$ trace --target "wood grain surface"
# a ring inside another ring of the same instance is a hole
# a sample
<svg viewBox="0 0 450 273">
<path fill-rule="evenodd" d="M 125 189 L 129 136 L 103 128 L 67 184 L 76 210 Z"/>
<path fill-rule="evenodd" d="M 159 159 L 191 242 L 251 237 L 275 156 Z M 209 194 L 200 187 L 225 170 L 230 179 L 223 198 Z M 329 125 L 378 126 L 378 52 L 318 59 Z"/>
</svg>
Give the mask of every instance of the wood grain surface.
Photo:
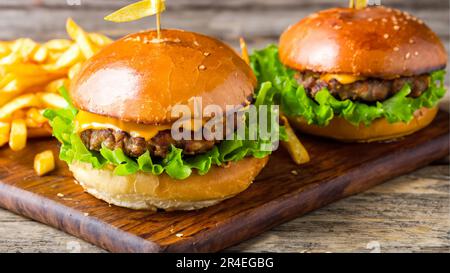
<svg viewBox="0 0 450 273">
<path fill-rule="evenodd" d="M 390 252 L 439 251 L 450 252 L 450 178 L 447 158 L 418 171 L 402 176 L 359 195 L 342 200 L 277 227 L 255 238 L 231 247 L 228 251 L 263 251 L 364 252 L 375 251 Z M 207 0 L 168 0 L 168 10 L 163 16 L 163 27 L 180 27 L 217 36 L 236 47 L 238 36 L 245 36 L 250 48 L 257 48 L 276 41 L 279 34 L 284 28 L 313 11 L 338 5 L 346 5 L 346 0 L 229 0 L 225 1 Z M 155 26 L 152 19 L 146 19 L 136 22 L 118 25 L 100 20 L 104 15 L 131 1 L 117 0 L 79 0 L 80 5 L 67 5 L 79 1 L 53 0 L 0 0 L 0 40 L 14 39 L 20 37 L 31 37 L 39 41 L 66 36 L 64 25 L 66 17 L 72 16 L 84 27 L 91 31 L 102 31 L 113 37 L 118 37 L 128 33 Z M 44 225 L 0 209 L 0 252 L 98 252 L 103 250 L 86 242 Z M 449 2 L 440 0 L 382 0 L 384 4 L 408 11 L 424 20 L 441 38 L 449 49 Z"/>
<path fill-rule="evenodd" d="M 275 226 L 340 199 L 366 190 L 389 179 L 417 169 L 449 154 L 450 139 L 449 130 L 449 115 L 441 111 L 435 120 L 427 129 L 398 141 L 389 143 L 347 144 L 311 137 L 304 137 L 304 143 L 312 158 L 311 162 L 300 167 L 295 165 L 283 150 L 279 150 L 271 158 L 268 164 L 249 189 L 235 197 L 219 204 L 202 210 L 186 212 L 161 212 L 135 211 L 108 205 L 83 192 L 75 183 L 64 162 L 58 161 L 57 171 L 43 177 L 37 177 L 31 167 L 34 154 L 39 150 L 50 149 L 57 151 L 56 140 L 39 140 L 30 142 L 25 150 L 15 152 L 5 149 L 0 149 L 0 206 L 17 213 L 58 228 L 110 251 L 117 252 L 205 252 L 218 251 L 255 236 Z"/>
</svg>

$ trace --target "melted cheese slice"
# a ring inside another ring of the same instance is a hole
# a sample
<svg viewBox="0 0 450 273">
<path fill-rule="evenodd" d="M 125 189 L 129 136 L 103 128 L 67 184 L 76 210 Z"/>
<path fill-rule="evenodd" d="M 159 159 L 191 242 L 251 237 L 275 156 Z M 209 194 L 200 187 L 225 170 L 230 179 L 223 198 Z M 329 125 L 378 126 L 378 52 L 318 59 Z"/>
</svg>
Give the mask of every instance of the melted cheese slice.
<svg viewBox="0 0 450 273">
<path fill-rule="evenodd" d="M 131 122 L 124 122 L 117 119 L 103 116 L 83 111 L 79 111 L 75 119 L 75 126 L 77 134 L 89 129 L 107 129 L 120 130 L 129 133 L 133 137 L 141 137 L 149 141 L 152 138 L 160 131 L 166 130 L 172 127 L 169 125 L 149 125 L 139 124 Z"/>
<path fill-rule="evenodd" d="M 365 78 L 363 77 L 346 74 L 325 74 L 321 76 L 321 79 L 327 82 L 331 81 L 333 78 L 342 84 L 350 84 L 356 82 L 356 81 L 365 80 Z"/>
</svg>

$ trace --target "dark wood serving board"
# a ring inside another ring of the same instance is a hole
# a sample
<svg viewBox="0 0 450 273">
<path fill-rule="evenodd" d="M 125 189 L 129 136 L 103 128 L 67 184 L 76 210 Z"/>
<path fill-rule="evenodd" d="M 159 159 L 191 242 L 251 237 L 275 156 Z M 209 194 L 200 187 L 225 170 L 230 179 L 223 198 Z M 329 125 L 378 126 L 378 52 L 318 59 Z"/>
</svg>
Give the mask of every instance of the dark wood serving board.
<svg viewBox="0 0 450 273">
<path fill-rule="evenodd" d="M 59 161 L 56 170 L 46 177 L 37 177 L 32 168 L 34 154 L 48 148 L 54 150 L 56 155 L 58 147 L 55 140 L 32 140 L 24 151 L 14 153 L 6 148 L 0 149 L 0 206 L 17 213 L 55 227 L 111 251 L 118 252 L 202 252 L 217 251 L 259 234 L 277 225 L 352 194 L 356 194 L 396 176 L 415 170 L 449 154 L 449 115 L 441 112 L 430 127 L 395 143 L 345 144 L 319 138 L 300 136 L 312 157 L 311 163 L 299 167 L 293 164 L 287 154 L 282 150 L 275 152 L 267 166 L 249 189 L 236 197 L 209 208 L 187 212 L 162 212 L 134 211 L 109 205 L 92 197 L 75 184 L 65 164 Z M 180 238 L 177 234 L 184 234 Z"/>
</svg>

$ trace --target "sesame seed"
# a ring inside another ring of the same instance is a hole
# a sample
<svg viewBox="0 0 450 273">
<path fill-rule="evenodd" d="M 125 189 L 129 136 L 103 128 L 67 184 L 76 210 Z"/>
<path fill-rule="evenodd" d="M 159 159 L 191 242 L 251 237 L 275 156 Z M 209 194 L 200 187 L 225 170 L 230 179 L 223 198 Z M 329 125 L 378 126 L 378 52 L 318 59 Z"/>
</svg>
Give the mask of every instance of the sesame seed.
<svg viewBox="0 0 450 273">
<path fill-rule="evenodd" d="M 368 21 L 371 22 L 373 21 L 373 18 L 368 18 Z"/>
<path fill-rule="evenodd" d="M 336 25 L 335 24 L 334 29 L 338 30 L 342 28 L 342 26 L 338 25 Z"/>
<path fill-rule="evenodd" d="M 414 44 L 414 40 L 412 39 L 410 39 L 409 42 L 410 44 Z"/>
<path fill-rule="evenodd" d="M 389 21 L 385 18 L 383 18 L 382 21 L 383 23 L 387 23 Z"/>
<path fill-rule="evenodd" d="M 61 198 L 64 197 L 64 194 L 60 193 L 57 193 L 57 196 Z"/>
<path fill-rule="evenodd" d="M 206 66 L 204 65 L 200 65 L 198 68 L 201 70 L 205 70 L 206 68 Z"/>
<path fill-rule="evenodd" d="M 400 26 L 396 25 L 394 26 L 394 30 L 396 30 L 396 31 L 400 30 Z"/>
<path fill-rule="evenodd" d="M 399 48 L 398 47 L 394 47 L 393 51 L 394 50 L 395 51 L 399 51 Z"/>
<path fill-rule="evenodd" d="M 177 233 L 175 236 L 179 238 L 183 237 L 183 234 L 181 233 Z"/>
<path fill-rule="evenodd" d="M 414 54 L 416 56 L 420 55 L 418 54 L 420 53 L 416 51 Z"/>
<path fill-rule="evenodd" d="M 384 34 L 383 38 L 384 37 L 386 39 L 390 38 L 389 37 L 389 34 Z"/>
<path fill-rule="evenodd" d="M 84 216 L 89 216 L 89 213 L 84 213 Z"/>
<path fill-rule="evenodd" d="M 425 23 L 421 20 L 418 20 L 419 25 L 420 24 L 424 24 Z"/>
<path fill-rule="evenodd" d="M 210 56 L 211 53 L 207 52 L 204 52 L 203 55 L 206 56 Z"/>
<path fill-rule="evenodd" d="M 410 52 L 409 54 L 408 52 L 405 56 L 405 59 L 409 59 L 411 56 Z"/>
</svg>

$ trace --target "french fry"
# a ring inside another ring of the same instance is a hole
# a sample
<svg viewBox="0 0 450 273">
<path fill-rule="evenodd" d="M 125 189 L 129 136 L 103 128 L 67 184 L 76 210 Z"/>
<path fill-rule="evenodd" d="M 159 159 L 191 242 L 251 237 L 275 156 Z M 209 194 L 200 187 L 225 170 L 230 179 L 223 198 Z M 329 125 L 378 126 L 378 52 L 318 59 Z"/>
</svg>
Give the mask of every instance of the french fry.
<svg viewBox="0 0 450 273">
<path fill-rule="evenodd" d="M 9 145 L 12 151 L 19 151 L 25 148 L 27 139 L 27 129 L 25 121 L 22 119 L 17 119 L 12 121 L 9 140 Z"/>
<path fill-rule="evenodd" d="M 2 58 L 8 55 L 9 53 L 10 55 L 10 50 L 11 52 L 9 45 L 7 43 L 1 42 L 0 45 L 0 58 Z"/>
<path fill-rule="evenodd" d="M 36 122 L 37 123 L 42 125 L 43 123 L 47 122 L 47 120 L 37 108 L 31 107 L 33 108 L 28 109 L 28 110 L 26 113 L 27 120 L 28 119 L 30 119 Z"/>
<path fill-rule="evenodd" d="M 0 147 L 1 147 L 7 143 L 9 142 L 10 126 L 11 126 L 9 122 L 1 122 L 0 120 Z"/>
<path fill-rule="evenodd" d="M 240 40 L 240 44 L 242 59 L 248 64 L 250 64 L 250 61 L 248 51 L 247 45 L 243 37 L 241 37 Z"/>
<path fill-rule="evenodd" d="M 65 51 L 49 51 L 47 62 L 47 64 L 50 63 L 56 63 L 61 57 L 66 50 L 67 52 L 67 48 L 68 50 L 70 46 L 66 48 Z"/>
<path fill-rule="evenodd" d="M 53 39 L 55 40 L 51 40 L 43 44 L 43 46 L 47 48 L 50 51 L 65 51 L 74 43 L 70 40 L 64 39 Z"/>
<path fill-rule="evenodd" d="M 44 89 L 45 92 L 58 93 L 60 87 L 64 86 L 68 87 L 70 83 L 69 79 L 65 78 L 60 78 L 62 79 L 57 79 L 52 81 L 45 86 Z"/>
<path fill-rule="evenodd" d="M 40 96 L 41 101 L 44 103 L 45 107 L 54 108 L 64 108 L 68 106 L 68 104 L 66 100 L 61 96 L 55 93 L 41 93 Z"/>
<path fill-rule="evenodd" d="M 0 109 L 0 120 L 6 118 L 11 115 L 16 111 L 23 108 L 33 107 L 37 107 L 41 106 L 41 102 L 36 94 L 27 94 L 16 98 L 6 104 L 2 107 Z"/>
<path fill-rule="evenodd" d="M 2 90 L 4 86 L 5 86 L 11 82 L 13 79 L 14 81 L 14 75 L 10 73 L 7 74 L 1 78 L 0 79 L 0 90 Z"/>
<path fill-rule="evenodd" d="M 80 61 L 79 63 L 77 63 L 70 68 L 68 72 L 68 78 L 71 80 L 77 75 L 81 68 L 82 64 Z"/>
<path fill-rule="evenodd" d="M 90 40 L 96 45 L 100 47 L 102 47 L 109 44 L 113 42 L 113 40 L 106 36 L 102 34 L 98 33 L 89 33 L 88 35 Z"/>
<path fill-rule="evenodd" d="M 45 61 L 47 58 L 49 53 L 47 48 L 43 46 L 39 46 L 37 50 L 35 52 L 33 56 L 33 60 L 36 62 L 41 63 L 45 62 Z"/>
<path fill-rule="evenodd" d="M 19 63 L 15 64 L 10 64 L 1 66 L 6 73 L 10 73 L 14 75 L 29 76 L 41 76 L 47 74 L 54 73 L 58 73 L 58 71 L 54 72 L 50 72 L 48 71 L 40 65 L 31 63 Z"/>
<path fill-rule="evenodd" d="M 0 92 L 0 105 L 2 105 L 3 97 L 3 93 L 15 94 L 14 96 L 22 95 L 26 90 L 31 89 L 30 91 L 35 91 L 38 87 L 45 86 L 49 82 L 55 79 L 60 77 L 60 73 L 47 73 L 49 74 L 40 75 L 37 77 L 32 77 L 24 75 L 15 75 L 14 79 L 4 86 Z"/>
<path fill-rule="evenodd" d="M 38 46 L 38 44 L 32 40 L 28 38 L 19 38 L 12 46 L 12 51 L 18 53 L 20 56 L 22 60 L 27 61 L 31 59 L 32 59 L 32 55 L 33 55 Z"/>
<path fill-rule="evenodd" d="M 55 71 L 70 67 L 77 63 L 78 62 L 82 61 L 84 58 L 78 45 L 79 44 L 74 44 L 68 48 L 60 57 L 56 62 L 55 64 L 48 64 L 44 65 L 44 68 L 49 71 Z"/>
<path fill-rule="evenodd" d="M 26 118 L 25 121 L 25 125 L 26 123 L 27 128 L 38 128 L 42 126 L 43 125 L 39 123 L 30 118 Z"/>
<path fill-rule="evenodd" d="M 69 18 L 66 23 L 66 30 L 70 37 L 74 40 L 75 40 L 86 59 L 89 58 L 94 55 L 95 50 L 86 32 L 81 28 L 70 18 Z"/>
<path fill-rule="evenodd" d="M 54 158 L 53 153 L 50 149 L 45 151 L 37 154 L 34 159 L 34 169 L 36 172 L 38 176 L 42 176 L 50 172 L 55 169 L 55 162 Z"/>
<path fill-rule="evenodd" d="M 0 61 L 0 65 L 11 64 L 16 63 L 21 61 L 21 55 L 17 52 L 10 52 L 7 56 L 3 57 Z"/>
<path fill-rule="evenodd" d="M 286 117 L 282 116 L 280 116 L 280 118 L 283 122 L 288 139 L 288 141 L 282 141 L 281 144 L 283 145 L 290 155 L 292 159 L 295 163 L 299 165 L 304 164 L 310 161 L 310 159 L 309 155 L 307 151 L 303 145 L 297 137 L 295 133 L 292 129 Z"/>
</svg>

